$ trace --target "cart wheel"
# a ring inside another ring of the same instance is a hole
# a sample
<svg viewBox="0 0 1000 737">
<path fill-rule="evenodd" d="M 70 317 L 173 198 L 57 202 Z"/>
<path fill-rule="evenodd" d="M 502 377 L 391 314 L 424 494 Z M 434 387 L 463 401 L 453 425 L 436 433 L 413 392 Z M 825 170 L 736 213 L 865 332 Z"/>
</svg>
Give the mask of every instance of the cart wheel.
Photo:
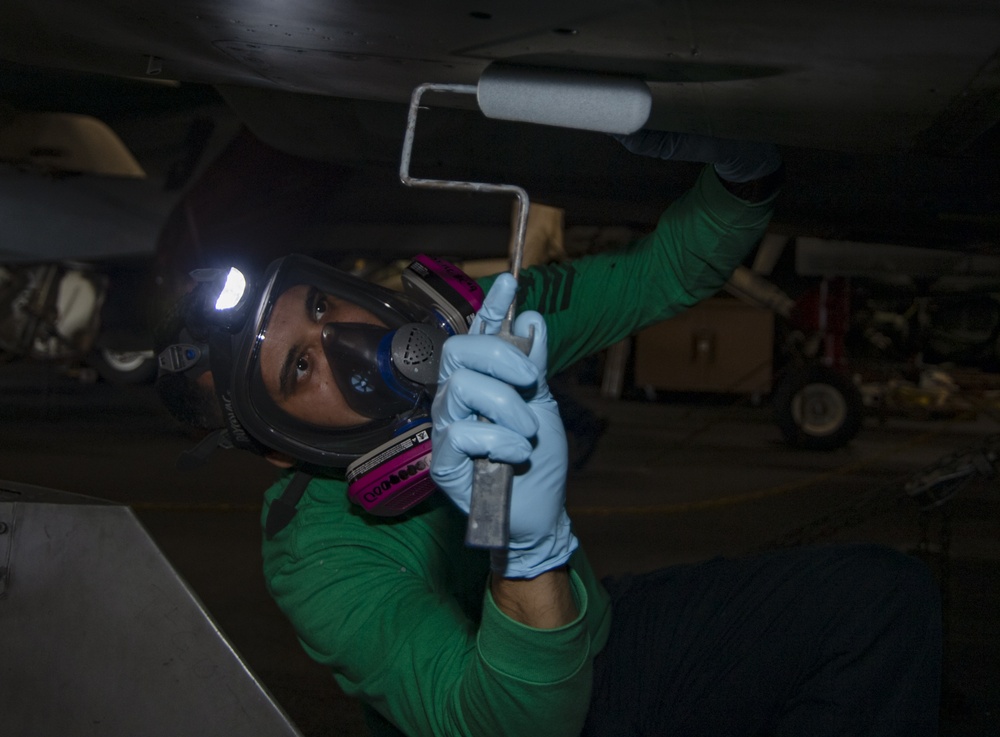
<svg viewBox="0 0 1000 737">
<path fill-rule="evenodd" d="M 98 348 L 93 351 L 89 358 L 89 362 L 97 372 L 101 378 L 110 383 L 119 384 L 141 384 L 150 383 L 155 379 L 157 371 L 157 359 L 152 350 L 119 350 L 107 348 Z"/>
<path fill-rule="evenodd" d="M 793 371 L 781 381 L 773 395 L 777 423 L 788 443 L 793 446 L 813 450 L 832 450 L 843 446 L 856 436 L 862 426 L 863 406 L 860 391 L 851 381 L 827 367 L 814 365 Z"/>
</svg>

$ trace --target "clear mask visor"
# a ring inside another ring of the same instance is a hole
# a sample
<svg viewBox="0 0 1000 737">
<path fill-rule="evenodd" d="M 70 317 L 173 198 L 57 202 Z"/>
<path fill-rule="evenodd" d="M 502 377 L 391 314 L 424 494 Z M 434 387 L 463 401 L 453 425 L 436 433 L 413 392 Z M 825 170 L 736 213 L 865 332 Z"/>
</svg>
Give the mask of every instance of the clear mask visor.
<svg viewBox="0 0 1000 737">
<path fill-rule="evenodd" d="M 283 259 L 262 293 L 255 326 L 246 336 L 252 340 L 242 380 L 248 383 L 253 412 L 271 423 L 291 429 L 297 425 L 307 432 L 349 430 L 394 420 L 423 407 L 420 389 L 396 378 L 391 368 L 392 339 L 401 327 L 428 321 L 429 312 L 402 294 L 374 285 L 307 258 L 294 256 Z"/>
</svg>

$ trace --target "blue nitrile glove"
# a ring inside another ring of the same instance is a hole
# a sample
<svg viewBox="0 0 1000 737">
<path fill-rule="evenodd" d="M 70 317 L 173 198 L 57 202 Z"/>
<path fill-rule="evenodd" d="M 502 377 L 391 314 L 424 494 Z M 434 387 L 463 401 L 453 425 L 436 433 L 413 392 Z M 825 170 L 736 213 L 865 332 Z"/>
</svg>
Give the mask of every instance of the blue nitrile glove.
<svg viewBox="0 0 1000 737">
<path fill-rule="evenodd" d="M 719 177 L 732 183 L 743 183 L 762 178 L 778 170 L 783 162 L 775 145 L 771 143 L 730 140 L 695 134 L 656 131 L 644 129 L 628 135 L 615 134 L 611 136 L 631 152 L 640 155 L 669 160 L 712 163 Z"/>
<path fill-rule="evenodd" d="M 446 341 L 442 355 L 438 390 L 432 406 L 432 479 L 467 514 L 472 490 L 473 459 L 482 457 L 515 465 L 510 518 L 510 543 L 507 554 L 493 554 L 493 571 L 508 578 L 531 578 L 566 563 L 578 545 L 565 510 L 565 487 L 568 459 L 566 437 L 556 403 L 546 384 L 547 338 L 545 322 L 538 312 L 525 312 L 515 319 L 514 334 L 526 337 L 533 328 L 534 335 L 530 356 L 495 336 L 516 291 L 516 281 L 506 273 L 494 283 L 467 335 L 453 336 Z M 480 415 L 492 420 L 489 424 L 478 420 Z"/>
</svg>

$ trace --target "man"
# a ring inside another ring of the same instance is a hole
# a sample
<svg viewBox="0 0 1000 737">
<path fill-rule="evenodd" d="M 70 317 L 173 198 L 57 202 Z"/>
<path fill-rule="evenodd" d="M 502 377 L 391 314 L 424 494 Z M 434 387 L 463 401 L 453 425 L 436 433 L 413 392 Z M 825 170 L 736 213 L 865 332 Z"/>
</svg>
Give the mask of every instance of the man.
<svg viewBox="0 0 1000 737">
<path fill-rule="evenodd" d="M 330 667 L 343 690 L 366 703 L 372 728 L 378 734 L 439 735 L 809 734 L 935 735 L 940 671 L 940 622 L 934 586 L 921 564 L 892 551 L 867 546 L 793 551 L 734 561 L 719 560 L 598 583 L 565 511 L 566 437 L 544 377 L 715 292 L 763 234 L 780 181 L 781 163 L 773 147 L 645 131 L 620 139 L 633 153 L 709 163 L 692 189 L 664 213 L 655 231 L 626 249 L 525 271 L 519 289 L 507 275 L 481 282 L 489 291 L 466 334 L 461 319 L 444 319 L 456 334 L 439 344 L 433 317 L 415 301 L 379 293 L 305 262 L 287 261 L 270 269 L 261 295 L 213 289 L 208 321 L 161 355 L 167 374 L 217 391 L 221 412 L 190 411 L 199 401 L 178 404 L 189 419 L 226 427 L 225 441 L 258 452 L 289 471 L 265 496 L 264 570 L 269 589 L 312 658 Z M 475 458 L 515 464 L 509 547 L 493 552 L 463 545 Z M 521 308 L 513 332 L 531 344 L 527 354 L 494 336 L 516 292 Z M 421 373 L 425 356 L 435 356 L 433 378 Z"/>
</svg>

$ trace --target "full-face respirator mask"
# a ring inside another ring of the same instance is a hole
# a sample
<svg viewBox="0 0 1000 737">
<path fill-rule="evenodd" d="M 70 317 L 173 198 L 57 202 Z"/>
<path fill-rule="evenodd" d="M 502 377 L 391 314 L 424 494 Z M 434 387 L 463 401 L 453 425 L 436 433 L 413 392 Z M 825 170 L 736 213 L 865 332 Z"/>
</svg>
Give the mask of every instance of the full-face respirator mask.
<svg viewBox="0 0 1000 737">
<path fill-rule="evenodd" d="M 191 372 L 192 377 L 209 367 L 226 425 L 215 443 L 262 453 L 275 450 L 302 462 L 309 469 L 344 469 L 350 500 L 374 515 L 391 516 L 406 512 L 436 489 L 430 478 L 430 406 L 435 392 L 442 344 L 450 335 L 465 333 L 484 298 L 479 285 L 453 265 L 431 256 L 418 256 L 402 273 L 403 293 L 381 287 L 307 257 L 291 254 L 272 263 L 256 283 L 237 271 L 196 271 L 196 303 L 181 341 L 160 353 L 160 372 Z"/>
</svg>

